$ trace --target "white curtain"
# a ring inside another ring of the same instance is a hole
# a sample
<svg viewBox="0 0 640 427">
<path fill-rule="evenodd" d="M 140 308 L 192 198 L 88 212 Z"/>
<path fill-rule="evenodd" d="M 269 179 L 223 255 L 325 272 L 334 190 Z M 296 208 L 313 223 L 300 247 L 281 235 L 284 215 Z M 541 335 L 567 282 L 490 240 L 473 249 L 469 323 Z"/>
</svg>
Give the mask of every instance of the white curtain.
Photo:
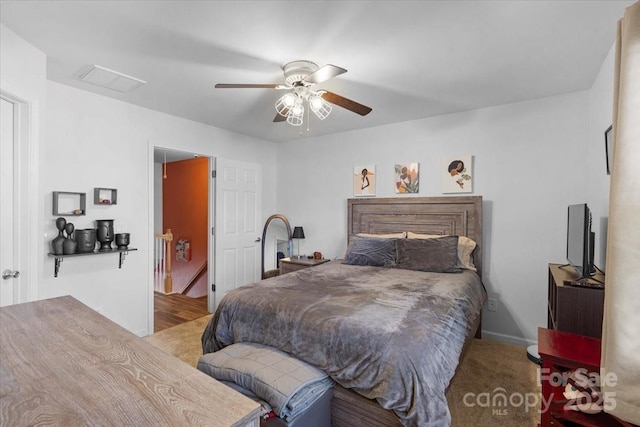
<svg viewBox="0 0 640 427">
<path fill-rule="evenodd" d="M 640 1 L 626 9 L 624 16 L 618 25 L 614 82 L 613 127 L 613 163 L 611 175 L 608 237 L 607 244 L 605 303 L 601 363 L 605 373 L 614 373 L 618 378 L 614 381 L 607 377 L 603 377 L 602 386 L 606 401 L 605 411 L 625 421 L 640 425 Z"/>
</svg>

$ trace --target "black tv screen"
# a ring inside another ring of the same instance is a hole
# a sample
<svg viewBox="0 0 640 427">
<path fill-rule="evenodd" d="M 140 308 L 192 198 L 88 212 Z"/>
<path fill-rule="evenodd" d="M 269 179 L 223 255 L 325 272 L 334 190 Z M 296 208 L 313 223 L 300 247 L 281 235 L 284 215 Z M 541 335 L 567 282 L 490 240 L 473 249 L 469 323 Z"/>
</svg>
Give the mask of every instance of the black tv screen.
<svg viewBox="0 0 640 427">
<path fill-rule="evenodd" d="M 568 205 L 567 237 L 567 247 L 566 254 L 568 263 L 580 274 L 580 278 L 590 277 L 594 274 L 593 255 L 594 235 L 591 231 L 591 214 L 587 204 Z"/>
</svg>

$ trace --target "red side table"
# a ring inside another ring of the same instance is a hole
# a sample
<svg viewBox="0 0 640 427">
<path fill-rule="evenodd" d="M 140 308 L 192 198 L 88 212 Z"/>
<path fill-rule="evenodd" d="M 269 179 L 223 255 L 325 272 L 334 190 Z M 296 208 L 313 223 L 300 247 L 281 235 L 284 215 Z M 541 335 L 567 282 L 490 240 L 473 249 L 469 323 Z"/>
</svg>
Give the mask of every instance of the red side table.
<svg viewBox="0 0 640 427">
<path fill-rule="evenodd" d="M 580 368 L 584 369 L 589 373 L 600 375 L 601 339 L 544 328 L 538 328 L 538 351 L 542 360 L 542 377 L 541 427 L 560 426 L 610 427 L 633 426 L 603 412 L 596 414 L 588 414 L 564 408 L 567 401 L 563 394 L 566 382 L 562 381 L 562 373 Z"/>
</svg>

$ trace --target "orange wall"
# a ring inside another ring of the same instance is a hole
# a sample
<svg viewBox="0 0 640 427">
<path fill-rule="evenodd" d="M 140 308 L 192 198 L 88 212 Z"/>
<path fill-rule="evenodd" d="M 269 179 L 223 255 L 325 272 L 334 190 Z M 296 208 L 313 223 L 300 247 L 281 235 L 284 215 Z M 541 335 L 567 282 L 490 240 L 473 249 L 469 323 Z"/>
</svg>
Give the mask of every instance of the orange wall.
<svg viewBox="0 0 640 427">
<path fill-rule="evenodd" d="M 163 230 L 171 229 L 174 237 L 172 244 L 173 293 L 181 291 L 207 259 L 208 199 L 209 167 L 207 158 L 196 158 L 182 161 L 168 163 L 166 170 L 167 179 L 163 179 Z M 179 239 L 190 240 L 191 260 L 187 262 L 176 260 L 176 245 Z M 203 296 L 207 294 L 207 277 L 206 272 L 188 294 L 192 297 Z"/>
</svg>

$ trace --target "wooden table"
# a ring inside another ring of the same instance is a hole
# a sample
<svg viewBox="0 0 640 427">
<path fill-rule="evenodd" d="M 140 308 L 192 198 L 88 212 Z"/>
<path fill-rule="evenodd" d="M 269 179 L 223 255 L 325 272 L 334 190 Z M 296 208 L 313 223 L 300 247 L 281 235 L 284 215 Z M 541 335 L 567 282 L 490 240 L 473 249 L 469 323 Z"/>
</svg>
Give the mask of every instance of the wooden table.
<svg viewBox="0 0 640 427">
<path fill-rule="evenodd" d="M 69 296 L 0 308 L 0 426 L 50 425 L 71 426 L 209 426 L 258 427 L 260 408 L 258 404 L 176 358 L 163 352 Z"/>
</svg>

